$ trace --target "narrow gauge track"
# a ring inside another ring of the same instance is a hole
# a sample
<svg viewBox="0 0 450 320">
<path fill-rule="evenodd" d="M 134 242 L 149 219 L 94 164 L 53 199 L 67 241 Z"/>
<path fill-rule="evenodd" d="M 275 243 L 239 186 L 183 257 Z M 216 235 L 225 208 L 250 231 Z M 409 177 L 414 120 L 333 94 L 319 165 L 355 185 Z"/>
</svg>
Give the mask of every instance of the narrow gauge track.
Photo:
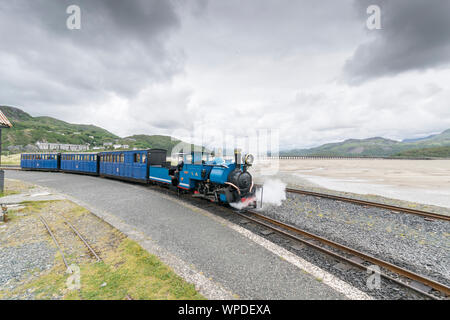
<svg viewBox="0 0 450 320">
<path fill-rule="evenodd" d="M 394 273 L 407 278 L 410 280 L 419 282 L 445 294 L 446 296 L 450 296 L 450 288 L 445 285 L 435 281 L 427 277 L 418 274 L 375 257 L 332 241 L 285 223 L 270 218 L 251 210 L 247 210 L 243 212 L 234 211 L 234 213 L 257 224 L 283 235 L 289 238 L 300 242 L 315 249 L 325 253 L 333 257 L 362 269 L 366 270 L 367 266 L 353 260 L 340 253 L 330 250 L 323 246 L 299 237 L 292 233 L 295 233 L 310 239 L 318 241 L 322 244 L 337 249 L 353 256 L 359 257 L 363 260 L 382 267 Z M 427 297 L 434 299 L 439 299 L 438 297 L 413 286 L 390 275 L 382 272 L 381 276 L 402 286 L 415 291 Z"/>
<path fill-rule="evenodd" d="M 41 215 L 40 214 L 40 219 L 41 221 L 44 225 L 47 231 L 50 235 L 52 239 L 57 247 L 61 255 L 66 268 L 69 268 L 69 265 L 60 244 L 57 240 L 48 223 L 45 218 Z M 77 236 L 84 244 L 95 258 L 96 258 L 98 263 L 101 259 L 97 253 L 94 250 L 88 243 L 86 240 L 72 224 L 61 214 L 60 216 L 64 219 L 65 224 L 68 225 Z"/>
<path fill-rule="evenodd" d="M 386 209 L 392 211 L 400 212 L 422 216 L 427 218 L 443 220 L 450 221 L 450 216 L 429 212 L 408 208 L 395 206 L 381 203 L 362 200 L 323 193 L 314 192 L 303 190 L 298 189 L 286 188 L 286 192 L 318 197 L 331 199 L 341 201 L 357 204 L 364 206 L 368 206 L 381 208 Z"/>
<path fill-rule="evenodd" d="M 228 208 L 232 213 L 263 227 L 271 230 L 286 237 L 304 244 L 339 260 L 347 263 L 363 270 L 367 270 L 368 266 L 352 259 L 352 257 L 357 257 L 363 260 L 363 263 L 368 262 L 384 268 L 392 273 L 380 272 L 380 276 L 401 286 L 418 293 L 430 299 L 439 300 L 442 298 L 424 291 L 417 287 L 404 281 L 406 280 L 413 281 L 424 284 L 439 292 L 444 293 L 446 297 L 450 296 L 450 288 L 444 284 L 438 282 L 434 280 L 370 255 L 332 241 L 280 221 L 270 218 L 252 210 L 239 210 Z M 202 199 L 189 197 L 182 197 L 184 200 L 198 205 L 202 203 Z M 160 192 L 175 194 L 174 190 L 166 189 L 161 187 L 151 188 Z M 317 244 L 310 240 L 319 241 L 322 245 Z M 325 247 L 333 247 L 336 251 L 331 250 Z M 300 238 L 298 235 L 311 239 Z M 177 193 L 179 197 L 182 194 Z"/>
</svg>

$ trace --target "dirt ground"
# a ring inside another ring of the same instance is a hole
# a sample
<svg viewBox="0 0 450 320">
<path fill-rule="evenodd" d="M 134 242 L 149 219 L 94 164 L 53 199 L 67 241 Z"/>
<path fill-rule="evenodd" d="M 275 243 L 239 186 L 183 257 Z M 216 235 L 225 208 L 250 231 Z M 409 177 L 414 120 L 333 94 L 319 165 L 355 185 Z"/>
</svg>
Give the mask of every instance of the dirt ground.
<svg viewBox="0 0 450 320">
<path fill-rule="evenodd" d="M 275 177 L 279 178 L 290 186 L 316 186 L 334 190 L 350 192 L 361 194 L 373 194 L 408 201 L 412 201 L 439 206 L 450 207 L 450 160 L 401 160 L 347 159 L 318 160 L 308 159 L 298 160 L 280 160 L 278 164 L 274 161 L 256 164 L 252 170 L 259 181 Z"/>
</svg>

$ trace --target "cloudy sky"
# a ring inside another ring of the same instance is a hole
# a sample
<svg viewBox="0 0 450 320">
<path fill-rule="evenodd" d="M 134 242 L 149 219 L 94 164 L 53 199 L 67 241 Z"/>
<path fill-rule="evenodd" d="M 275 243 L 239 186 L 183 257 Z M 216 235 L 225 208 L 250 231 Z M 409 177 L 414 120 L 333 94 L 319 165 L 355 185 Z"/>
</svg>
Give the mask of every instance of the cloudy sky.
<svg viewBox="0 0 450 320">
<path fill-rule="evenodd" d="M 184 132 L 200 126 L 206 130 L 217 128 L 243 134 L 248 130 L 279 130 L 280 148 L 308 147 L 351 138 L 365 138 L 375 136 L 398 139 L 422 136 L 450 129 L 450 0 L 341 1 L 287 0 L 132 0 L 128 1 L 110 0 L 18 0 L 0 2 L 0 104 L 20 107 L 34 116 L 48 115 L 70 122 L 96 124 L 122 136 L 134 134 L 167 134 L 182 137 Z M 66 27 L 67 7 L 74 4 L 81 8 L 81 30 L 71 30 Z M 381 7 L 381 29 L 369 30 L 366 25 L 368 6 L 373 4 Z"/>
</svg>

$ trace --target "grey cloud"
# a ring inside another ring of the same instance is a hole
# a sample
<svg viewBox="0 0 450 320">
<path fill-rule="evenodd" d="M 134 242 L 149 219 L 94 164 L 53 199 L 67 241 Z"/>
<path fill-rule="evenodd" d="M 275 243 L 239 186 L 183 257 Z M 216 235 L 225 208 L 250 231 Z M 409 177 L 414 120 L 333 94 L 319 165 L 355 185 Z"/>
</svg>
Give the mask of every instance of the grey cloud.
<svg viewBox="0 0 450 320">
<path fill-rule="evenodd" d="M 351 57 L 346 63 L 344 69 L 346 80 L 350 83 L 355 84 L 373 78 L 392 75 L 411 70 L 422 70 L 448 64 L 450 60 L 450 21 L 449 17 L 450 7 L 450 2 L 446 0 L 432 0 L 428 1 L 414 0 L 393 0 L 389 1 L 371 0 L 355 1 L 356 10 L 360 14 L 361 26 L 365 28 L 365 23 L 368 16 L 365 11 L 370 4 L 378 4 L 381 9 L 382 30 L 367 30 L 367 35 L 370 40 L 359 45 Z"/>
<path fill-rule="evenodd" d="M 107 0 L 86 1 L 78 0 L 23 1 L 3 2 L 0 6 L 0 73 L 4 74 L 0 81 L 0 97 L 4 103 L 33 106 L 41 111 L 44 105 L 58 105 L 62 106 L 104 99 L 107 94 L 112 92 L 120 96 L 130 97 L 150 83 L 169 81 L 173 75 L 181 71 L 183 66 L 183 52 L 171 52 L 165 43 L 173 31 L 179 29 L 179 20 L 176 9 L 172 1 L 158 0 L 135 0 L 131 1 Z M 72 4 L 80 5 L 81 11 L 81 30 L 67 30 L 66 25 L 66 7 Z"/>
</svg>

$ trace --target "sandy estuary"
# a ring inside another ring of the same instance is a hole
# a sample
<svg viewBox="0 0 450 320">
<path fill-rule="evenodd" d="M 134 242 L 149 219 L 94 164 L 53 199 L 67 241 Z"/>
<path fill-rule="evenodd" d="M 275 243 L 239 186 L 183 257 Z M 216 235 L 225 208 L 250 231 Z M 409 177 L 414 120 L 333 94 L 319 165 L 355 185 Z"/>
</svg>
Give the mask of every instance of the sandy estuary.
<svg viewBox="0 0 450 320">
<path fill-rule="evenodd" d="M 318 187 L 333 190 L 358 194 L 375 195 L 407 201 L 450 208 L 450 160 L 388 160 L 366 159 L 332 159 L 328 160 L 322 159 L 301 159 L 293 160 L 266 161 L 258 163 L 251 169 L 258 182 L 277 177 L 290 186 L 295 187 Z"/>
</svg>

